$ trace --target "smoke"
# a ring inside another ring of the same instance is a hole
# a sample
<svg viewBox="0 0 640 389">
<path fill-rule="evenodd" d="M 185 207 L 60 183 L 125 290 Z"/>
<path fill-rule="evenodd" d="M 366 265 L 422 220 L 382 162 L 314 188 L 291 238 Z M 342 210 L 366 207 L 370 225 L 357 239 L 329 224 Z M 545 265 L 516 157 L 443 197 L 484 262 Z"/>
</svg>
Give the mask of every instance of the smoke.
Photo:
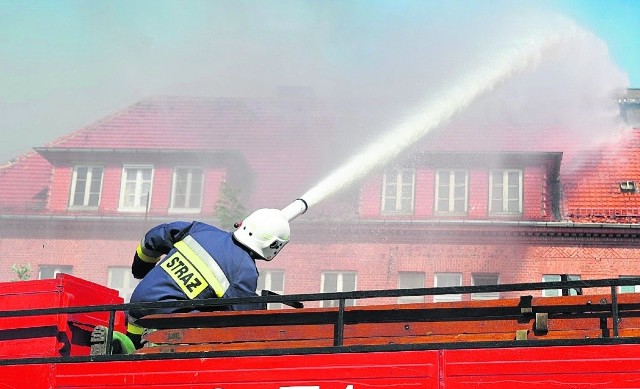
<svg viewBox="0 0 640 389">
<path fill-rule="evenodd" d="M 535 31 L 528 35 L 521 35 L 517 45 L 511 45 L 494 52 L 488 52 L 483 61 L 476 62 L 470 71 L 462 74 L 442 91 L 438 91 L 430 96 L 428 102 L 420 106 L 418 112 L 399 125 L 393 128 L 322 181 L 303 196 L 311 205 L 363 177 L 376 167 L 384 165 L 425 136 L 430 131 L 449 122 L 453 116 L 466 110 L 479 98 L 494 91 L 514 77 L 537 66 L 555 53 L 582 42 L 587 34 L 572 23 L 563 21 L 559 29 L 550 29 Z M 542 107 L 534 107 L 533 112 L 524 109 L 522 113 L 528 120 L 532 114 L 535 125 L 550 125 L 541 121 L 546 119 L 542 113 L 547 105 L 542 103 Z M 556 104 L 563 103 L 562 99 L 568 96 L 550 96 Z M 487 121 L 483 119 L 474 121 L 474 126 L 487 126 Z M 564 117 L 548 117 L 557 125 Z M 483 104 L 482 114 L 490 116 L 486 109 L 487 104 Z M 568 122 L 573 126 L 580 126 L 584 123 Z M 590 103 L 592 99 L 586 98 L 583 102 Z M 502 95 L 505 91 L 500 91 L 495 95 Z M 554 103 L 548 108 L 556 108 Z M 464 144 L 464 139 L 458 143 Z M 591 108 L 600 108 L 596 105 Z"/>
<path fill-rule="evenodd" d="M 363 146 L 421 110 L 428 99 L 437 96 L 496 53 L 526 45 L 525 40 L 539 32 L 561 32 L 568 25 L 560 15 L 535 3 L 514 1 L 358 1 L 168 1 L 117 1 L 108 2 L 60 2 L 45 8 L 18 2 L 3 5 L 1 34 L 12 39 L 0 47 L 0 66 L 11 75 L 0 92 L 0 128 L 5 140 L 0 159 L 15 157 L 13 153 L 43 144 L 142 99 L 156 95 L 271 97 L 280 85 L 311 87 L 317 96 L 331 104 L 340 135 L 326 134 L 336 138 L 331 159 L 338 165 Z M 607 120 L 613 112 L 601 108 L 603 96 L 627 85 L 626 77 L 612 62 L 602 41 L 586 33 L 581 44 L 569 45 L 542 58 L 537 71 L 520 75 L 468 108 L 466 119 L 490 123 L 500 121 L 519 122 L 525 117 L 533 124 L 562 121 L 586 125 Z M 7 138 L 14 132 L 25 136 Z"/>
</svg>

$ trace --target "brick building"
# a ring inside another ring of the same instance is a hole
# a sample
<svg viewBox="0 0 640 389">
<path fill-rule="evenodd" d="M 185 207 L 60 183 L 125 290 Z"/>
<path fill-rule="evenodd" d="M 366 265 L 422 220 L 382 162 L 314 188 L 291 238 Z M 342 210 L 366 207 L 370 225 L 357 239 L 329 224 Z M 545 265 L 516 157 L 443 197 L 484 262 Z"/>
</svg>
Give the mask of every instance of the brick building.
<svg viewBox="0 0 640 389">
<path fill-rule="evenodd" d="M 637 90 L 630 90 L 620 101 L 623 115 L 633 126 L 616 136 L 615 140 L 586 148 L 557 128 L 537 128 L 533 131 L 502 127 L 482 128 L 459 124 L 434 130 L 390 163 L 310 208 L 307 213 L 292 222 L 292 241 L 273 262 L 259 261 L 260 287 L 287 294 L 376 289 L 552 281 L 567 273 L 576 280 L 640 275 L 640 203 L 638 189 L 640 178 L 640 125 L 634 121 L 638 116 Z M 197 98 L 160 97 L 142 101 L 0 166 L 0 282 L 17 278 L 10 266 L 31 265 L 33 277 L 48 278 L 61 271 L 118 289 L 126 299 L 135 285 L 128 268 L 137 243 L 148 228 L 166 221 L 195 219 L 218 225 L 221 221 L 215 211 L 225 188 L 233 188 L 247 213 L 258 208 L 284 208 L 348 157 L 334 121 L 320 101 L 311 96 L 277 97 L 270 99 Z M 437 301 L 476 298 L 498 298 L 498 293 L 472 296 L 447 295 L 434 297 Z M 546 290 L 543 295 L 554 295 L 556 290 Z"/>
</svg>

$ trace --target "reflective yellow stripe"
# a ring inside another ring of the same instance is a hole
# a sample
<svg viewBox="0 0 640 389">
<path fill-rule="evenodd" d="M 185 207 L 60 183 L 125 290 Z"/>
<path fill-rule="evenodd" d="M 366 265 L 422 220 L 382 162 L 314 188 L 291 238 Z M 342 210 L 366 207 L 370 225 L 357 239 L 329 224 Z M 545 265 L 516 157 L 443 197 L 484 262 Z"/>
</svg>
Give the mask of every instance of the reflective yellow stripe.
<svg viewBox="0 0 640 389">
<path fill-rule="evenodd" d="M 171 256 L 162 262 L 160 266 L 177 284 L 189 299 L 194 299 L 209 286 L 205 278 L 194 263 L 185 257 L 181 251 L 175 251 Z"/>
<path fill-rule="evenodd" d="M 144 328 L 132 323 L 128 323 L 127 328 L 127 332 L 136 335 L 140 335 L 143 333 L 144 329 Z"/>
<path fill-rule="evenodd" d="M 174 247 L 182 253 L 190 263 L 194 265 L 199 272 L 205 279 L 207 283 L 211 286 L 218 297 L 222 297 L 228 289 L 230 284 L 226 276 L 218 264 L 202 246 L 194 239 L 190 236 L 186 236 L 182 241 L 176 243 Z"/>
<path fill-rule="evenodd" d="M 142 244 L 139 244 L 136 250 L 136 252 L 139 258 L 143 261 L 149 263 L 157 263 L 159 258 L 155 258 L 147 255 L 143 252 Z"/>
</svg>

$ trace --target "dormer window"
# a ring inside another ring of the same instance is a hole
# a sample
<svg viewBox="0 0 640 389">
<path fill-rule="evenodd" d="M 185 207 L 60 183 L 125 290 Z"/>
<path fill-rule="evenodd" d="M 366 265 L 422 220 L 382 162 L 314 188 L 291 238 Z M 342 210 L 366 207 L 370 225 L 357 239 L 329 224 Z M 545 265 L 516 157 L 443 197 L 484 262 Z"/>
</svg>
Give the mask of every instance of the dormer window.
<svg viewBox="0 0 640 389">
<path fill-rule="evenodd" d="M 490 193 L 489 212 L 493 215 L 517 215 L 522 214 L 523 184 L 523 174 L 521 169 L 498 169 L 496 170 L 491 170 L 490 177 Z"/>
<path fill-rule="evenodd" d="M 382 212 L 387 214 L 394 213 L 402 213 L 407 214 L 413 212 L 414 206 L 415 178 L 415 171 L 412 169 L 390 169 L 385 172 L 383 179 L 382 208 Z"/>
<path fill-rule="evenodd" d="M 202 203 L 204 175 L 204 169 L 200 167 L 176 167 L 173 176 L 173 182 L 170 209 L 170 212 L 188 212 L 195 213 L 200 212 Z"/>
<path fill-rule="evenodd" d="M 73 168 L 69 204 L 69 209 L 76 210 L 97 209 L 100 203 L 101 191 L 103 176 L 103 166 L 78 165 Z"/>
<path fill-rule="evenodd" d="M 624 193 L 636 193 L 637 191 L 637 183 L 634 181 L 624 181 L 619 184 L 621 192 Z"/>
</svg>

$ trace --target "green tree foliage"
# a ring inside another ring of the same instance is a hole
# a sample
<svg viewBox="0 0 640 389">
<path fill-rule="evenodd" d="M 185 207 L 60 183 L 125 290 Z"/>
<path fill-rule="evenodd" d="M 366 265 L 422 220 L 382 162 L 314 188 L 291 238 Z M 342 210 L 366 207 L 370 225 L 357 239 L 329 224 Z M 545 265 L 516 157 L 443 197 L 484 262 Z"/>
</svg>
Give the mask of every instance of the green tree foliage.
<svg viewBox="0 0 640 389">
<path fill-rule="evenodd" d="M 235 230 L 234 223 L 241 221 L 247 216 L 247 208 L 243 205 L 239 199 L 240 191 L 225 182 L 221 186 L 219 198 L 215 206 L 214 213 L 219 222 L 219 228 L 229 231 Z"/>
<path fill-rule="evenodd" d="M 15 273 L 17 277 L 15 281 L 29 280 L 31 277 L 31 270 L 32 272 L 31 265 L 28 263 L 24 265 L 13 264 L 10 269 Z"/>
</svg>

